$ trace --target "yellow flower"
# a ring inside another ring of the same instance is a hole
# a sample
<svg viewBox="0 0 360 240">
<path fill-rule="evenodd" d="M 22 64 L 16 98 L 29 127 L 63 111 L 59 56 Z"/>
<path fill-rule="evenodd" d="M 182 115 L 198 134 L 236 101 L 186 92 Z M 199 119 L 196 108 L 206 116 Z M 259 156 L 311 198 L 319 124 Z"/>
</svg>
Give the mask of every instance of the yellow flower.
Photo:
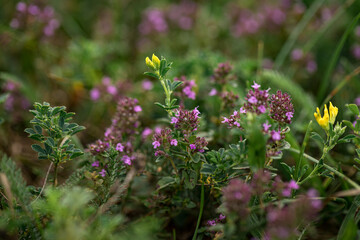
<svg viewBox="0 0 360 240">
<path fill-rule="evenodd" d="M 314 113 L 314 116 L 316 120 L 321 127 L 326 130 L 329 130 L 329 115 L 328 110 L 326 105 L 325 104 L 324 115 L 322 118 L 321 115 L 319 108 L 317 108 L 317 112 Z"/>
<path fill-rule="evenodd" d="M 330 101 L 329 107 L 329 111 L 326 105 L 324 105 L 324 115 L 322 118 L 321 115 L 319 108 L 317 108 L 317 112 L 314 113 L 314 116 L 316 120 L 321 127 L 326 130 L 329 130 L 329 123 L 334 124 L 335 122 L 336 117 L 338 113 L 338 108 L 333 106 L 331 102 Z M 330 113 L 328 112 L 330 111 Z"/>
<path fill-rule="evenodd" d="M 154 65 L 156 68 L 157 69 L 161 68 L 160 67 L 160 60 L 154 53 L 152 56 L 152 61 Z"/>
<path fill-rule="evenodd" d="M 338 108 L 333 106 L 331 102 L 330 103 L 329 109 L 330 113 L 330 121 L 333 125 L 334 124 L 336 117 L 338 113 Z"/>
<path fill-rule="evenodd" d="M 154 64 L 153 63 L 149 58 L 150 57 L 146 57 L 145 61 L 147 66 L 155 70 L 156 69 Z"/>
</svg>

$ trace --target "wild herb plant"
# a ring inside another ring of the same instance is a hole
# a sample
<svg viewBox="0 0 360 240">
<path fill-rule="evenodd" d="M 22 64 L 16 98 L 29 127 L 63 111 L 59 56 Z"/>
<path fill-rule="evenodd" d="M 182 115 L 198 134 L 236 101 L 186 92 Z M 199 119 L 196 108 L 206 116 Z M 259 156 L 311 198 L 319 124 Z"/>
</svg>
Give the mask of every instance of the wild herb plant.
<svg viewBox="0 0 360 240">
<path fill-rule="evenodd" d="M 39 103 L 34 104 L 34 110 L 29 111 L 35 116 L 30 122 L 33 126 L 33 128 L 28 128 L 24 130 L 29 134 L 29 137 L 41 143 L 43 145 L 34 144 L 31 146 L 33 150 L 37 152 L 39 159 L 49 159 L 54 165 L 54 186 L 57 186 L 58 182 L 57 177 L 58 165 L 82 155 L 84 153 L 71 142 L 71 137 L 77 133 L 85 129 L 86 128 L 75 123 L 71 123 L 72 116 L 76 113 L 67 113 L 64 106 L 56 107 L 51 107 L 49 103 L 44 102 L 43 104 Z"/>
<path fill-rule="evenodd" d="M 172 65 L 164 58 L 153 55 L 151 60 L 146 57 L 146 64 L 152 71 L 145 74 L 158 80 L 165 94 L 165 104 L 154 103 L 166 111 L 167 119 L 161 119 L 161 126 L 153 131 L 146 127 L 140 136 L 142 128 L 140 118 L 143 111 L 137 99 L 121 96 L 117 101 L 117 108 L 110 125 L 104 132 L 104 137 L 89 145 L 85 154 L 72 141 L 72 137 L 85 128 L 71 121 L 73 113 L 67 113 L 64 107 L 53 107 L 46 103 L 34 103 L 32 127 L 25 130 L 31 138 L 41 143 L 30 146 L 38 153 L 38 159 L 49 159 L 54 167 L 54 187 L 46 187 L 47 175 L 42 188 L 28 186 L 13 161 L 4 155 L 0 165 L 2 219 L 0 223 L 0 228 L 7 228 L 6 236 L 35 239 L 127 239 L 131 236 L 143 239 L 189 238 L 196 239 L 295 239 L 313 230 L 311 225 L 321 220 L 320 212 L 328 206 L 325 200 L 341 202 L 348 192 L 336 194 L 331 200 L 313 188 L 307 188 L 308 183 L 319 178 L 332 179 L 339 178 L 359 191 L 360 186 L 328 162 L 328 156 L 337 144 L 353 142 L 360 159 L 359 143 L 360 118 L 358 106 L 347 105 L 356 122 L 345 121 L 335 122 L 339 111 L 330 101 L 329 108 L 325 104 L 322 116 L 319 107 L 313 115 L 325 134 L 313 132 L 310 120 L 300 151 L 290 144 L 291 126 L 296 110 L 291 95 L 280 90 L 273 91 L 253 81 L 241 98 L 221 107 L 223 111 L 219 124 L 236 141 L 219 148 L 210 147 L 211 136 L 204 134 L 204 117 L 201 113 L 202 105 L 187 110 L 185 98 L 193 99 L 193 84 L 184 77 L 171 81 L 166 76 Z M 80 156 L 84 164 L 62 185 L 58 185 L 57 170 L 60 164 Z M 354 236 L 354 225 L 359 221 L 349 212 L 340 228 L 339 237 L 346 238 L 349 231 Z M 310 136 L 321 145 L 322 153 L 319 160 L 305 153 Z M 294 164 L 283 162 L 283 156 L 287 151 L 298 154 Z M 223 74 L 220 70 L 228 65 L 221 65 L 215 72 L 216 80 L 227 79 L 229 68 Z M 352 132 L 343 137 L 347 126 Z M 350 207 L 354 210 L 359 206 L 356 201 Z M 177 94 L 176 89 L 182 85 L 181 94 Z M 285 177 L 279 173 L 280 169 L 286 173 Z M 360 160 L 355 157 L 354 162 L 360 164 Z M 307 160 L 314 162 L 313 167 Z M 226 113 L 232 108 L 232 114 Z"/>
</svg>

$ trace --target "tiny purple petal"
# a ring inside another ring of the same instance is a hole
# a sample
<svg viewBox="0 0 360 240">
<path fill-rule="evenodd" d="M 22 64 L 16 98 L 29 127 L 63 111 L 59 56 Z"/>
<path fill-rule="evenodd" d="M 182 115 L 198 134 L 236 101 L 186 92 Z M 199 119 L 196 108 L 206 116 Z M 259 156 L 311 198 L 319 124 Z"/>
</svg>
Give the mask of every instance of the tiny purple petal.
<svg viewBox="0 0 360 240">
<path fill-rule="evenodd" d="M 123 152 L 124 150 L 124 146 L 120 143 L 119 142 L 116 146 L 116 150 L 120 152 Z"/>
<path fill-rule="evenodd" d="M 172 139 L 170 143 L 171 145 L 176 146 L 178 145 L 178 141 L 176 139 Z"/>
<path fill-rule="evenodd" d="M 134 107 L 134 111 L 137 112 L 141 112 L 142 110 L 141 106 L 138 105 Z"/>
<path fill-rule="evenodd" d="M 291 189 L 299 189 L 299 185 L 295 182 L 297 181 L 292 180 L 288 183 L 288 187 Z"/>
<path fill-rule="evenodd" d="M 196 149 L 196 145 L 194 144 L 190 144 L 190 149 L 195 150 Z"/>
<path fill-rule="evenodd" d="M 262 105 L 258 107 L 258 109 L 261 113 L 265 113 L 266 111 L 266 107 L 263 105 Z"/>
<path fill-rule="evenodd" d="M 99 166 L 99 161 L 96 161 L 92 163 L 91 166 L 94 167 L 99 167 L 100 165 Z"/>
<path fill-rule="evenodd" d="M 157 148 L 160 147 L 160 142 L 159 141 L 154 141 L 152 144 L 154 147 L 155 150 Z"/>
<path fill-rule="evenodd" d="M 93 101 L 95 101 L 99 99 L 100 97 L 100 93 L 99 89 L 95 88 L 93 88 L 90 92 L 90 96 Z"/>
<path fill-rule="evenodd" d="M 98 173 L 103 177 L 107 176 L 106 175 L 106 173 L 105 169 L 103 169 Z"/>
<path fill-rule="evenodd" d="M 215 96 L 217 94 L 217 90 L 214 88 L 210 90 L 212 91 L 209 92 L 209 96 Z"/>
<path fill-rule="evenodd" d="M 248 102 L 252 104 L 256 104 L 258 101 L 256 97 L 252 96 L 248 99 Z"/>
<path fill-rule="evenodd" d="M 131 165 L 131 158 L 129 156 L 125 155 L 124 155 L 121 160 L 127 165 Z"/>
<path fill-rule="evenodd" d="M 262 86 L 258 84 L 254 81 L 254 85 L 250 86 L 253 87 L 254 89 L 258 89 Z"/>
</svg>

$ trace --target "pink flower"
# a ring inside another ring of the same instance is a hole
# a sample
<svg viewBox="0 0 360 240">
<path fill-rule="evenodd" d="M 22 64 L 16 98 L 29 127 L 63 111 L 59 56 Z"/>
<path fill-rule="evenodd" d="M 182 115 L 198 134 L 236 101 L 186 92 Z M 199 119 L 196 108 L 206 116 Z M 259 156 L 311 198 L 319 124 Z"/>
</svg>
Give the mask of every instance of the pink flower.
<svg viewBox="0 0 360 240">
<path fill-rule="evenodd" d="M 92 163 L 91 166 L 94 167 L 99 167 L 99 161 L 96 161 Z"/>
<path fill-rule="evenodd" d="M 210 90 L 212 91 L 209 92 L 209 96 L 215 96 L 217 94 L 217 90 L 214 88 Z"/>
<path fill-rule="evenodd" d="M 159 141 L 154 141 L 152 144 L 154 147 L 155 150 L 157 148 L 160 147 L 160 142 Z"/>
<path fill-rule="evenodd" d="M 297 182 L 292 179 L 288 184 L 288 187 L 291 189 L 299 189 L 299 185 L 296 183 Z"/>
<path fill-rule="evenodd" d="M 257 97 L 251 96 L 248 100 L 248 102 L 252 104 L 255 104 L 259 101 L 255 98 Z"/>
<path fill-rule="evenodd" d="M 117 91 L 117 88 L 115 86 L 111 85 L 107 87 L 107 92 L 112 95 L 114 95 L 112 96 L 116 95 Z"/>
<path fill-rule="evenodd" d="M 240 113 L 246 113 L 246 108 L 245 110 L 242 106 L 240 109 Z"/>
<path fill-rule="evenodd" d="M 171 124 L 176 124 L 178 122 L 178 118 L 174 117 L 172 117 L 171 120 Z"/>
<path fill-rule="evenodd" d="M 281 136 L 279 131 L 274 131 L 274 129 L 271 133 L 272 139 L 275 141 L 281 140 Z"/>
<path fill-rule="evenodd" d="M 90 98 L 94 101 L 98 100 L 100 97 L 100 93 L 99 89 L 95 88 L 93 88 L 90 92 Z"/>
<path fill-rule="evenodd" d="M 266 111 L 266 107 L 263 105 L 262 105 L 258 107 L 258 109 L 261 113 L 265 113 Z"/>
<path fill-rule="evenodd" d="M 225 215 L 221 214 L 220 213 L 219 218 L 220 221 L 225 219 L 227 217 Z"/>
<path fill-rule="evenodd" d="M 142 133 L 142 137 L 145 138 L 146 138 L 150 135 L 151 135 L 153 131 L 149 128 L 148 127 L 144 129 Z"/>
<path fill-rule="evenodd" d="M 124 150 L 124 146 L 120 143 L 119 142 L 116 146 L 116 150 L 120 152 L 123 152 Z"/>
<path fill-rule="evenodd" d="M 107 76 L 104 76 L 102 79 L 102 83 L 107 86 L 110 85 L 111 81 L 111 78 Z"/>
<path fill-rule="evenodd" d="M 146 79 L 145 80 L 144 79 L 142 83 L 142 87 L 144 90 L 148 90 L 147 91 L 152 89 L 153 88 L 153 84 L 150 80 Z"/>
<path fill-rule="evenodd" d="M 26 11 L 26 7 L 27 7 L 26 3 L 22 2 L 18 2 L 17 6 L 16 7 L 17 11 L 22 12 L 22 13 Z"/>
<path fill-rule="evenodd" d="M 289 121 L 291 121 L 291 120 L 293 117 L 293 112 L 288 112 L 284 115 L 286 115 Z"/>
<path fill-rule="evenodd" d="M 121 160 L 127 165 L 131 165 L 131 158 L 129 156 L 125 155 L 124 155 Z"/>
<path fill-rule="evenodd" d="M 105 169 L 103 169 L 98 173 L 103 177 L 107 176 L 106 175 L 106 173 Z"/>
<path fill-rule="evenodd" d="M 196 145 L 194 144 L 190 144 L 190 149 L 195 150 L 196 149 Z"/>
<path fill-rule="evenodd" d="M 254 85 L 250 86 L 253 87 L 254 89 L 258 89 L 262 86 L 258 84 L 254 81 Z"/>
<path fill-rule="evenodd" d="M 171 145 L 176 146 L 178 145 L 178 141 L 176 139 L 172 139 L 170 143 Z"/>
<path fill-rule="evenodd" d="M 264 131 L 267 132 L 268 132 L 268 131 L 271 126 L 272 125 L 267 123 L 269 122 L 267 122 L 263 124 Z"/>
<path fill-rule="evenodd" d="M 138 105 L 134 107 L 134 111 L 137 112 L 141 112 L 142 110 L 141 106 Z"/>
</svg>

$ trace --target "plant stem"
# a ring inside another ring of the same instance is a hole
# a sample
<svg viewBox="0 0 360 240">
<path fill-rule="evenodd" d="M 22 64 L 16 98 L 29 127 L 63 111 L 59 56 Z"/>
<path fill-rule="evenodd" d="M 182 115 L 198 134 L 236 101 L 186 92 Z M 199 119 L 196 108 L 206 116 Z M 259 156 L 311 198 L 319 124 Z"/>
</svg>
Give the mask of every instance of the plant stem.
<svg viewBox="0 0 360 240">
<path fill-rule="evenodd" d="M 323 166 L 333 173 L 346 181 L 355 188 L 358 189 L 360 189 L 360 186 L 355 182 L 345 175 L 328 165 L 324 163 Z M 311 156 L 304 153 L 303 156 L 309 160 L 315 163 L 319 163 L 319 161 Z M 287 150 L 295 153 L 300 154 L 300 151 L 296 149 L 290 148 L 291 149 L 287 149 Z"/>
<path fill-rule="evenodd" d="M 200 207 L 200 211 L 199 213 L 196 227 L 192 240 L 196 240 L 197 236 L 197 232 L 200 224 L 203 211 L 204 205 L 204 184 L 202 184 L 201 189 L 201 194 Z"/>
<path fill-rule="evenodd" d="M 53 186 L 56 187 L 58 182 L 57 178 L 57 174 L 58 164 L 56 161 L 54 168 L 54 179 Z"/>
</svg>

